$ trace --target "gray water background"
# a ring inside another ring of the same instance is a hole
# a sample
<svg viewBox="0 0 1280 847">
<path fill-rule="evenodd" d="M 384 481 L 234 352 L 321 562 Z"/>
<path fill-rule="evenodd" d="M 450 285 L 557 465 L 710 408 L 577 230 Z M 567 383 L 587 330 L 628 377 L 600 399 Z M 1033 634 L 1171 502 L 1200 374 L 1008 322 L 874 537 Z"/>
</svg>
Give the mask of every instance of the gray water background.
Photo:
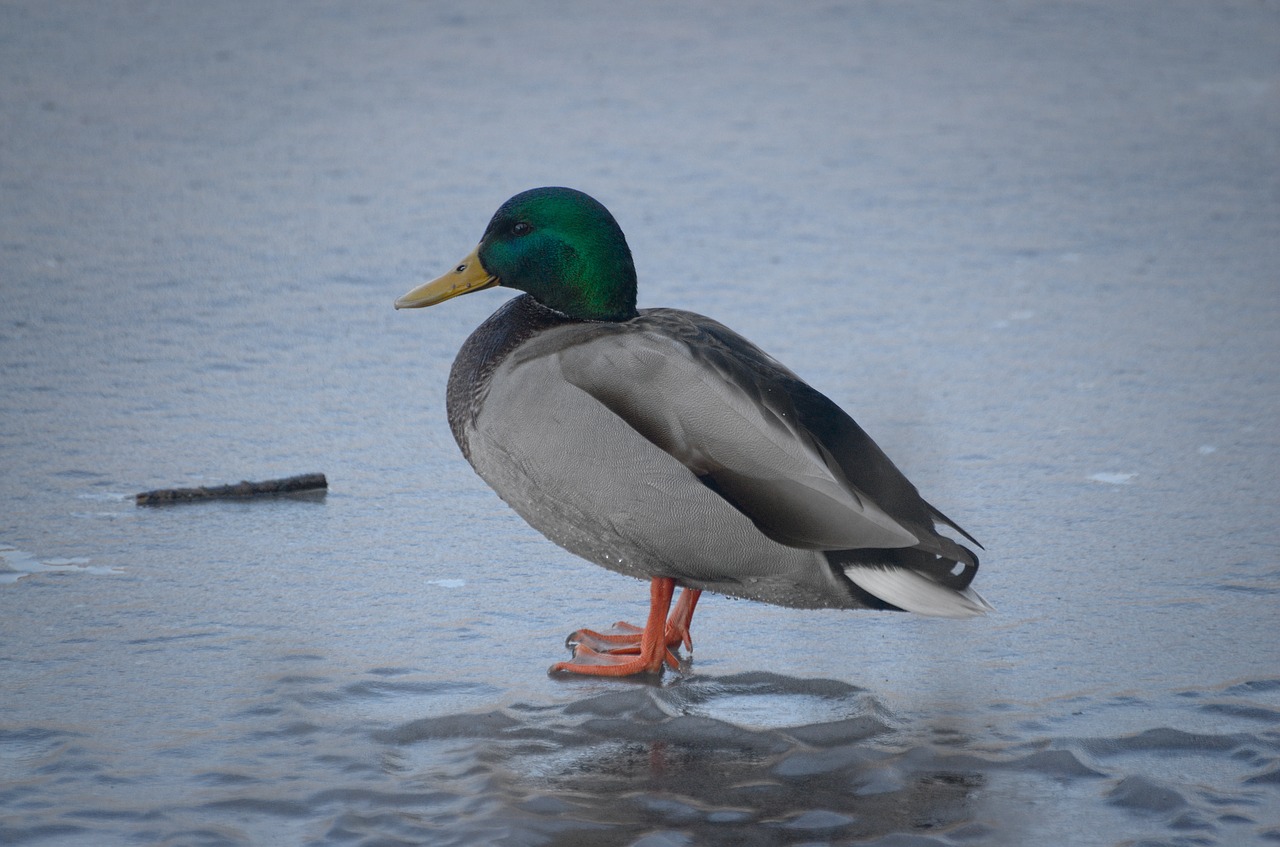
<svg viewBox="0 0 1280 847">
<path fill-rule="evenodd" d="M 1229 845 L 1280 843 L 1280 493 L 1280 5 L 1274 2 L 678 4 L 146 2 L 0 4 L 0 843 L 45 845 L 226 844 L 1056 844 Z M 547 677 L 571 628 L 643 616 L 645 586 L 571 557 L 531 531 L 470 473 L 444 423 L 444 380 L 461 341 L 507 295 L 487 291 L 424 312 L 394 313 L 392 299 L 467 253 L 502 199 L 537 184 L 571 184 L 603 200 L 627 231 L 641 277 L 641 302 L 708 313 L 746 334 L 851 411 L 932 500 L 987 545 L 978 585 L 999 613 L 967 623 L 888 614 L 795 611 L 707 596 L 697 613 L 694 662 L 656 684 Z M 137 490 L 326 472 L 328 495 L 141 510 Z"/>
</svg>

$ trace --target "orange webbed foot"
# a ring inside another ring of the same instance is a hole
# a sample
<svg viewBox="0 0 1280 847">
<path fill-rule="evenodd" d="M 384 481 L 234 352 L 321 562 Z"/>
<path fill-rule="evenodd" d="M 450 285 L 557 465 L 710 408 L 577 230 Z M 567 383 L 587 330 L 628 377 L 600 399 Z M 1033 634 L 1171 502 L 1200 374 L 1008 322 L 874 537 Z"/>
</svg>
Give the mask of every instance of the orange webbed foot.
<svg viewBox="0 0 1280 847">
<path fill-rule="evenodd" d="M 624 676 L 644 673 L 659 674 L 665 664 L 677 670 L 680 663 L 672 650 L 682 644 L 691 651 L 693 647 L 688 627 L 701 590 L 685 588 L 669 620 L 667 616 L 675 586 L 674 578 L 656 577 L 651 580 L 651 599 L 649 616 L 644 629 L 621 621 L 605 631 L 581 629 L 570 635 L 566 643 L 573 651 L 573 660 L 554 664 L 549 671 L 606 676 Z"/>
<path fill-rule="evenodd" d="M 674 654 L 664 648 L 656 657 L 647 656 L 642 653 L 625 654 L 613 652 L 599 652 L 580 644 L 575 647 L 573 660 L 555 663 L 550 669 L 551 673 L 574 673 L 582 675 L 609 676 L 628 676 L 642 674 L 656 674 L 661 672 L 664 663 L 678 669 L 679 663 Z"/>
<path fill-rule="evenodd" d="M 639 652 L 644 629 L 625 622 L 619 621 L 606 630 L 580 629 L 570 634 L 566 640 L 566 646 L 573 651 L 584 647 L 596 652 L 618 654 L 630 654 Z"/>
</svg>

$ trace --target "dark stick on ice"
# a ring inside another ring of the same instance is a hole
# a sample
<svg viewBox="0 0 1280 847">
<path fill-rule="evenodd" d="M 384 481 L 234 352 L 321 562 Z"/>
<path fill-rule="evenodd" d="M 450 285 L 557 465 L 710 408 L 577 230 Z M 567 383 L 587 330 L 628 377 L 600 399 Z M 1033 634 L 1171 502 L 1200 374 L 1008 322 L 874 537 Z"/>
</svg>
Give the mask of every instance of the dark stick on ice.
<svg viewBox="0 0 1280 847">
<path fill-rule="evenodd" d="M 136 494 L 136 505 L 159 505 L 200 500 L 238 498 L 289 493 L 328 488 L 326 477 L 321 473 L 311 473 L 280 479 L 254 482 L 244 481 L 236 484 L 213 487 L 162 489 Z"/>
</svg>

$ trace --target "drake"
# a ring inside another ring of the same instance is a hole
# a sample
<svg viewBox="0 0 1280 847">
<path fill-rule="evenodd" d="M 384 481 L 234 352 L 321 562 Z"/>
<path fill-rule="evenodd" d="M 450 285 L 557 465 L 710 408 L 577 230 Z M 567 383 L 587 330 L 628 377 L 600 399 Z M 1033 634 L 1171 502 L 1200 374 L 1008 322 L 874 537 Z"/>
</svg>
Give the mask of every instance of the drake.
<svg viewBox="0 0 1280 847">
<path fill-rule="evenodd" d="M 447 414 L 454 438 L 477 473 L 528 523 L 563 548 L 606 568 L 650 582 L 650 610 L 643 628 L 620 623 L 605 631 L 578 630 L 569 637 L 573 660 L 552 665 L 552 672 L 621 676 L 678 667 L 675 648 L 691 649 L 690 624 L 701 592 L 708 591 L 791 607 L 898 610 L 960 619 L 992 608 L 970 587 L 980 563 L 973 551 L 938 531 L 944 526 L 980 548 L 976 540 L 928 502 L 849 415 L 751 342 L 713 319 L 679 309 L 636 309 L 637 279 L 629 247 L 614 217 L 596 200 L 577 190 L 549 186 L 520 193 L 503 204 L 491 219 L 478 246 L 450 271 L 395 300 L 396 309 L 431 306 L 460 295 L 500 285 L 525 292 L 504 304 L 469 336 L 453 364 L 447 388 Z"/>
</svg>

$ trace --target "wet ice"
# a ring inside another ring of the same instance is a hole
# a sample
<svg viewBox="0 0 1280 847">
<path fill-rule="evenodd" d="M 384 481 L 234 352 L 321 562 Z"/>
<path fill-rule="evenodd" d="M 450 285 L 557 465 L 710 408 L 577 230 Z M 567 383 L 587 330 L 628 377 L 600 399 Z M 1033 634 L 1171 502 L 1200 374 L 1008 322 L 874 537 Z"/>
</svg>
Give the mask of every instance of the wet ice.
<svg viewBox="0 0 1280 847">
<path fill-rule="evenodd" d="M 371 843 L 492 844 L 1269 844 L 1280 840 L 1280 660 L 1275 631 L 1280 296 L 1276 193 L 1277 9 L 1267 3 L 748 5 L 365 4 L 152 6 L 127 2 L 106 6 L 11 3 L 0 6 L 0 147 L 0 495 L 0 843 L 45 845 Z M 389 301 L 471 245 L 495 205 L 522 188 L 562 182 L 591 191 L 618 215 L 638 260 L 642 304 L 687 307 L 729 323 L 848 408 L 928 496 L 987 545 L 977 587 L 1000 611 L 979 623 L 785 610 L 707 596 L 699 607 L 694 662 L 657 684 L 549 679 L 572 628 L 642 614 L 644 586 L 573 559 L 530 531 L 469 472 L 446 429 L 443 388 L 457 346 L 504 296 L 483 292 L 435 315 L 396 315 Z M 122 491 L 318 470 L 332 480 L 328 498 L 138 512 Z"/>
</svg>

